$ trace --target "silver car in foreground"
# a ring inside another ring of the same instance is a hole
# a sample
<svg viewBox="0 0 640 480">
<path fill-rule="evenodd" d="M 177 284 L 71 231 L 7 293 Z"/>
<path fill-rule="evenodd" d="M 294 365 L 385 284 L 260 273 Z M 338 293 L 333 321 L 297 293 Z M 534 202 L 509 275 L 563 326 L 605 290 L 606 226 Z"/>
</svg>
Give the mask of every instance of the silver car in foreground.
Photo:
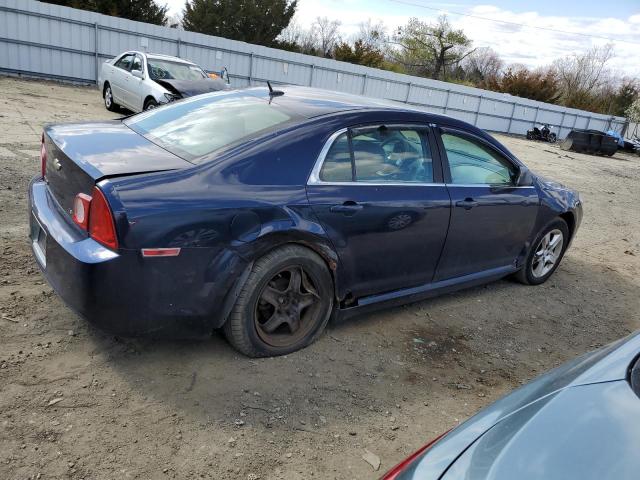
<svg viewBox="0 0 640 480">
<path fill-rule="evenodd" d="M 452 480 L 456 479 L 479 480 L 638 480 L 640 476 L 640 332 L 558 367 L 501 399 L 462 424 L 419 450 L 385 474 L 383 480 Z"/>
<path fill-rule="evenodd" d="M 221 78 L 212 78 L 199 66 L 186 60 L 171 56 L 133 51 L 127 51 L 103 63 L 99 74 L 98 85 L 104 99 L 105 107 L 111 111 L 116 111 L 121 106 L 137 113 L 182 98 L 213 91 L 228 89 L 228 77 L 226 82 Z"/>
</svg>

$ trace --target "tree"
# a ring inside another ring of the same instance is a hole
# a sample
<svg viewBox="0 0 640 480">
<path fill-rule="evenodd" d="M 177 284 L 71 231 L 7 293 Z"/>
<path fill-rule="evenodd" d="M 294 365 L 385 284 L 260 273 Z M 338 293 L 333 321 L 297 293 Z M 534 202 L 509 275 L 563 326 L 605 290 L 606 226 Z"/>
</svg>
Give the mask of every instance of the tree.
<svg viewBox="0 0 640 480">
<path fill-rule="evenodd" d="M 513 65 L 500 77 L 496 77 L 485 80 L 484 87 L 492 90 L 510 94 L 516 96 L 549 103 L 555 103 L 559 100 L 558 81 L 555 72 L 551 69 L 540 69 L 532 71 L 521 65 Z"/>
<path fill-rule="evenodd" d="M 168 7 L 159 5 L 153 0 L 45 0 L 49 3 L 92 11 L 99 13 L 157 25 L 165 25 L 167 22 L 167 15 Z"/>
<path fill-rule="evenodd" d="M 432 78 L 446 80 L 448 68 L 457 64 L 473 52 L 471 48 L 472 41 L 462 31 L 453 29 L 446 16 L 440 16 L 436 24 L 428 24 L 412 17 L 405 26 L 398 28 L 393 41 L 399 48 L 399 52 L 394 56 L 397 61 L 405 66 L 409 72 L 424 76 L 428 76 Z"/>
<path fill-rule="evenodd" d="M 628 107 L 625 113 L 627 118 L 630 122 L 635 124 L 633 132 L 628 132 L 629 137 L 637 136 L 638 132 L 638 127 L 640 123 L 640 96 Z"/>
<path fill-rule="evenodd" d="M 626 113 L 633 104 L 637 102 L 640 97 L 640 81 L 637 79 L 633 79 L 625 78 L 615 92 L 611 95 L 609 104 L 608 113 L 612 115 L 621 116 L 625 116 Z"/>
<path fill-rule="evenodd" d="M 241 2 L 236 0 L 186 0 L 183 16 L 183 27 L 187 30 L 267 46 L 278 46 L 277 37 L 289 24 L 295 12 L 297 5 L 297 0 L 246 0 Z"/>
<path fill-rule="evenodd" d="M 582 53 L 555 60 L 553 65 L 560 83 L 560 89 L 563 104 L 570 107 L 591 110 L 602 108 L 597 92 L 611 81 L 611 76 L 607 68 L 607 64 L 614 56 L 613 46 L 608 44 L 603 46 L 596 46 Z"/>
<path fill-rule="evenodd" d="M 317 46 L 318 42 L 311 29 L 304 29 L 294 19 L 280 34 L 276 40 L 276 48 L 311 55 L 318 55 Z"/>
<path fill-rule="evenodd" d="M 372 48 L 382 52 L 387 41 L 387 33 L 386 28 L 383 22 L 373 23 L 370 18 L 368 20 L 360 23 L 358 33 L 355 40 L 360 40 L 364 46 Z"/>
<path fill-rule="evenodd" d="M 338 60 L 370 67 L 379 68 L 384 65 L 384 55 L 378 50 L 373 47 L 366 45 L 362 39 L 357 39 L 353 46 L 345 42 L 342 42 L 335 47 L 333 53 L 333 58 Z"/>
<path fill-rule="evenodd" d="M 316 39 L 316 49 L 320 56 L 330 57 L 334 48 L 340 41 L 339 29 L 342 22 L 335 20 L 330 20 L 326 17 L 317 17 L 314 22 L 311 30 L 312 34 Z"/>
<path fill-rule="evenodd" d="M 465 79 L 470 81 L 476 84 L 480 84 L 485 81 L 498 78 L 504 67 L 504 62 L 497 53 L 489 47 L 484 47 L 477 49 L 466 58 L 462 63 Z"/>
</svg>

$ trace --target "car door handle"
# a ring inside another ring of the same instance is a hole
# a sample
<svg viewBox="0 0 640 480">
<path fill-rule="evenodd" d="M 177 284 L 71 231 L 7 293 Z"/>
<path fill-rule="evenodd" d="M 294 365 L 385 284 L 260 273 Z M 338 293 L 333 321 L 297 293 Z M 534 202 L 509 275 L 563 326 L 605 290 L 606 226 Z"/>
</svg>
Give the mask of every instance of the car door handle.
<svg viewBox="0 0 640 480">
<path fill-rule="evenodd" d="M 479 203 L 471 198 L 465 198 L 467 199 L 456 202 L 456 206 L 458 207 L 462 207 L 468 210 L 476 206 L 478 206 Z"/>
<path fill-rule="evenodd" d="M 347 201 L 340 205 L 333 205 L 330 209 L 331 212 L 335 213 L 354 214 L 359 211 L 363 209 L 363 205 L 358 204 L 352 201 Z"/>
</svg>

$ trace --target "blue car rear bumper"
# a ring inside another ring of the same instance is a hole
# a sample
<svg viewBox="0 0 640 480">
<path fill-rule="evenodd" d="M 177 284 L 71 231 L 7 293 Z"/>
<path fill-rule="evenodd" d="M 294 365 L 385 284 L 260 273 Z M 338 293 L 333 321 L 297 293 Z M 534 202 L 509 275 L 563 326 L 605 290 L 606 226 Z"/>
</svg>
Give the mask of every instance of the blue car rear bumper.
<svg viewBox="0 0 640 480">
<path fill-rule="evenodd" d="M 47 281 L 68 306 L 101 329 L 111 333 L 127 336 L 144 335 L 188 338 L 207 336 L 224 322 L 236 281 L 248 265 L 232 251 L 204 248 L 184 248 L 178 257 L 154 258 L 143 258 L 138 250 L 121 250 L 114 252 L 90 238 L 70 221 L 70 217 L 62 212 L 50 193 L 45 182 L 37 178 L 30 183 L 29 190 L 31 245 L 34 256 Z"/>
</svg>

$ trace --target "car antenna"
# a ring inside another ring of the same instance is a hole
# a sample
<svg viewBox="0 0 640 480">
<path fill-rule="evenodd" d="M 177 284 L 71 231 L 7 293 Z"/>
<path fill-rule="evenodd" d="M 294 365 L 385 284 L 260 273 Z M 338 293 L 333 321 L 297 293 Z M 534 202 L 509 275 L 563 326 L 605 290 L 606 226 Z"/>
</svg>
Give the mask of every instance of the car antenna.
<svg viewBox="0 0 640 480">
<path fill-rule="evenodd" d="M 280 90 L 274 90 L 269 80 L 267 83 L 269 90 L 269 96 L 270 98 L 269 103 L 271 103 L 272 99 L 275 97 L 284 95 L 284 92 Z"/>
</svg>

